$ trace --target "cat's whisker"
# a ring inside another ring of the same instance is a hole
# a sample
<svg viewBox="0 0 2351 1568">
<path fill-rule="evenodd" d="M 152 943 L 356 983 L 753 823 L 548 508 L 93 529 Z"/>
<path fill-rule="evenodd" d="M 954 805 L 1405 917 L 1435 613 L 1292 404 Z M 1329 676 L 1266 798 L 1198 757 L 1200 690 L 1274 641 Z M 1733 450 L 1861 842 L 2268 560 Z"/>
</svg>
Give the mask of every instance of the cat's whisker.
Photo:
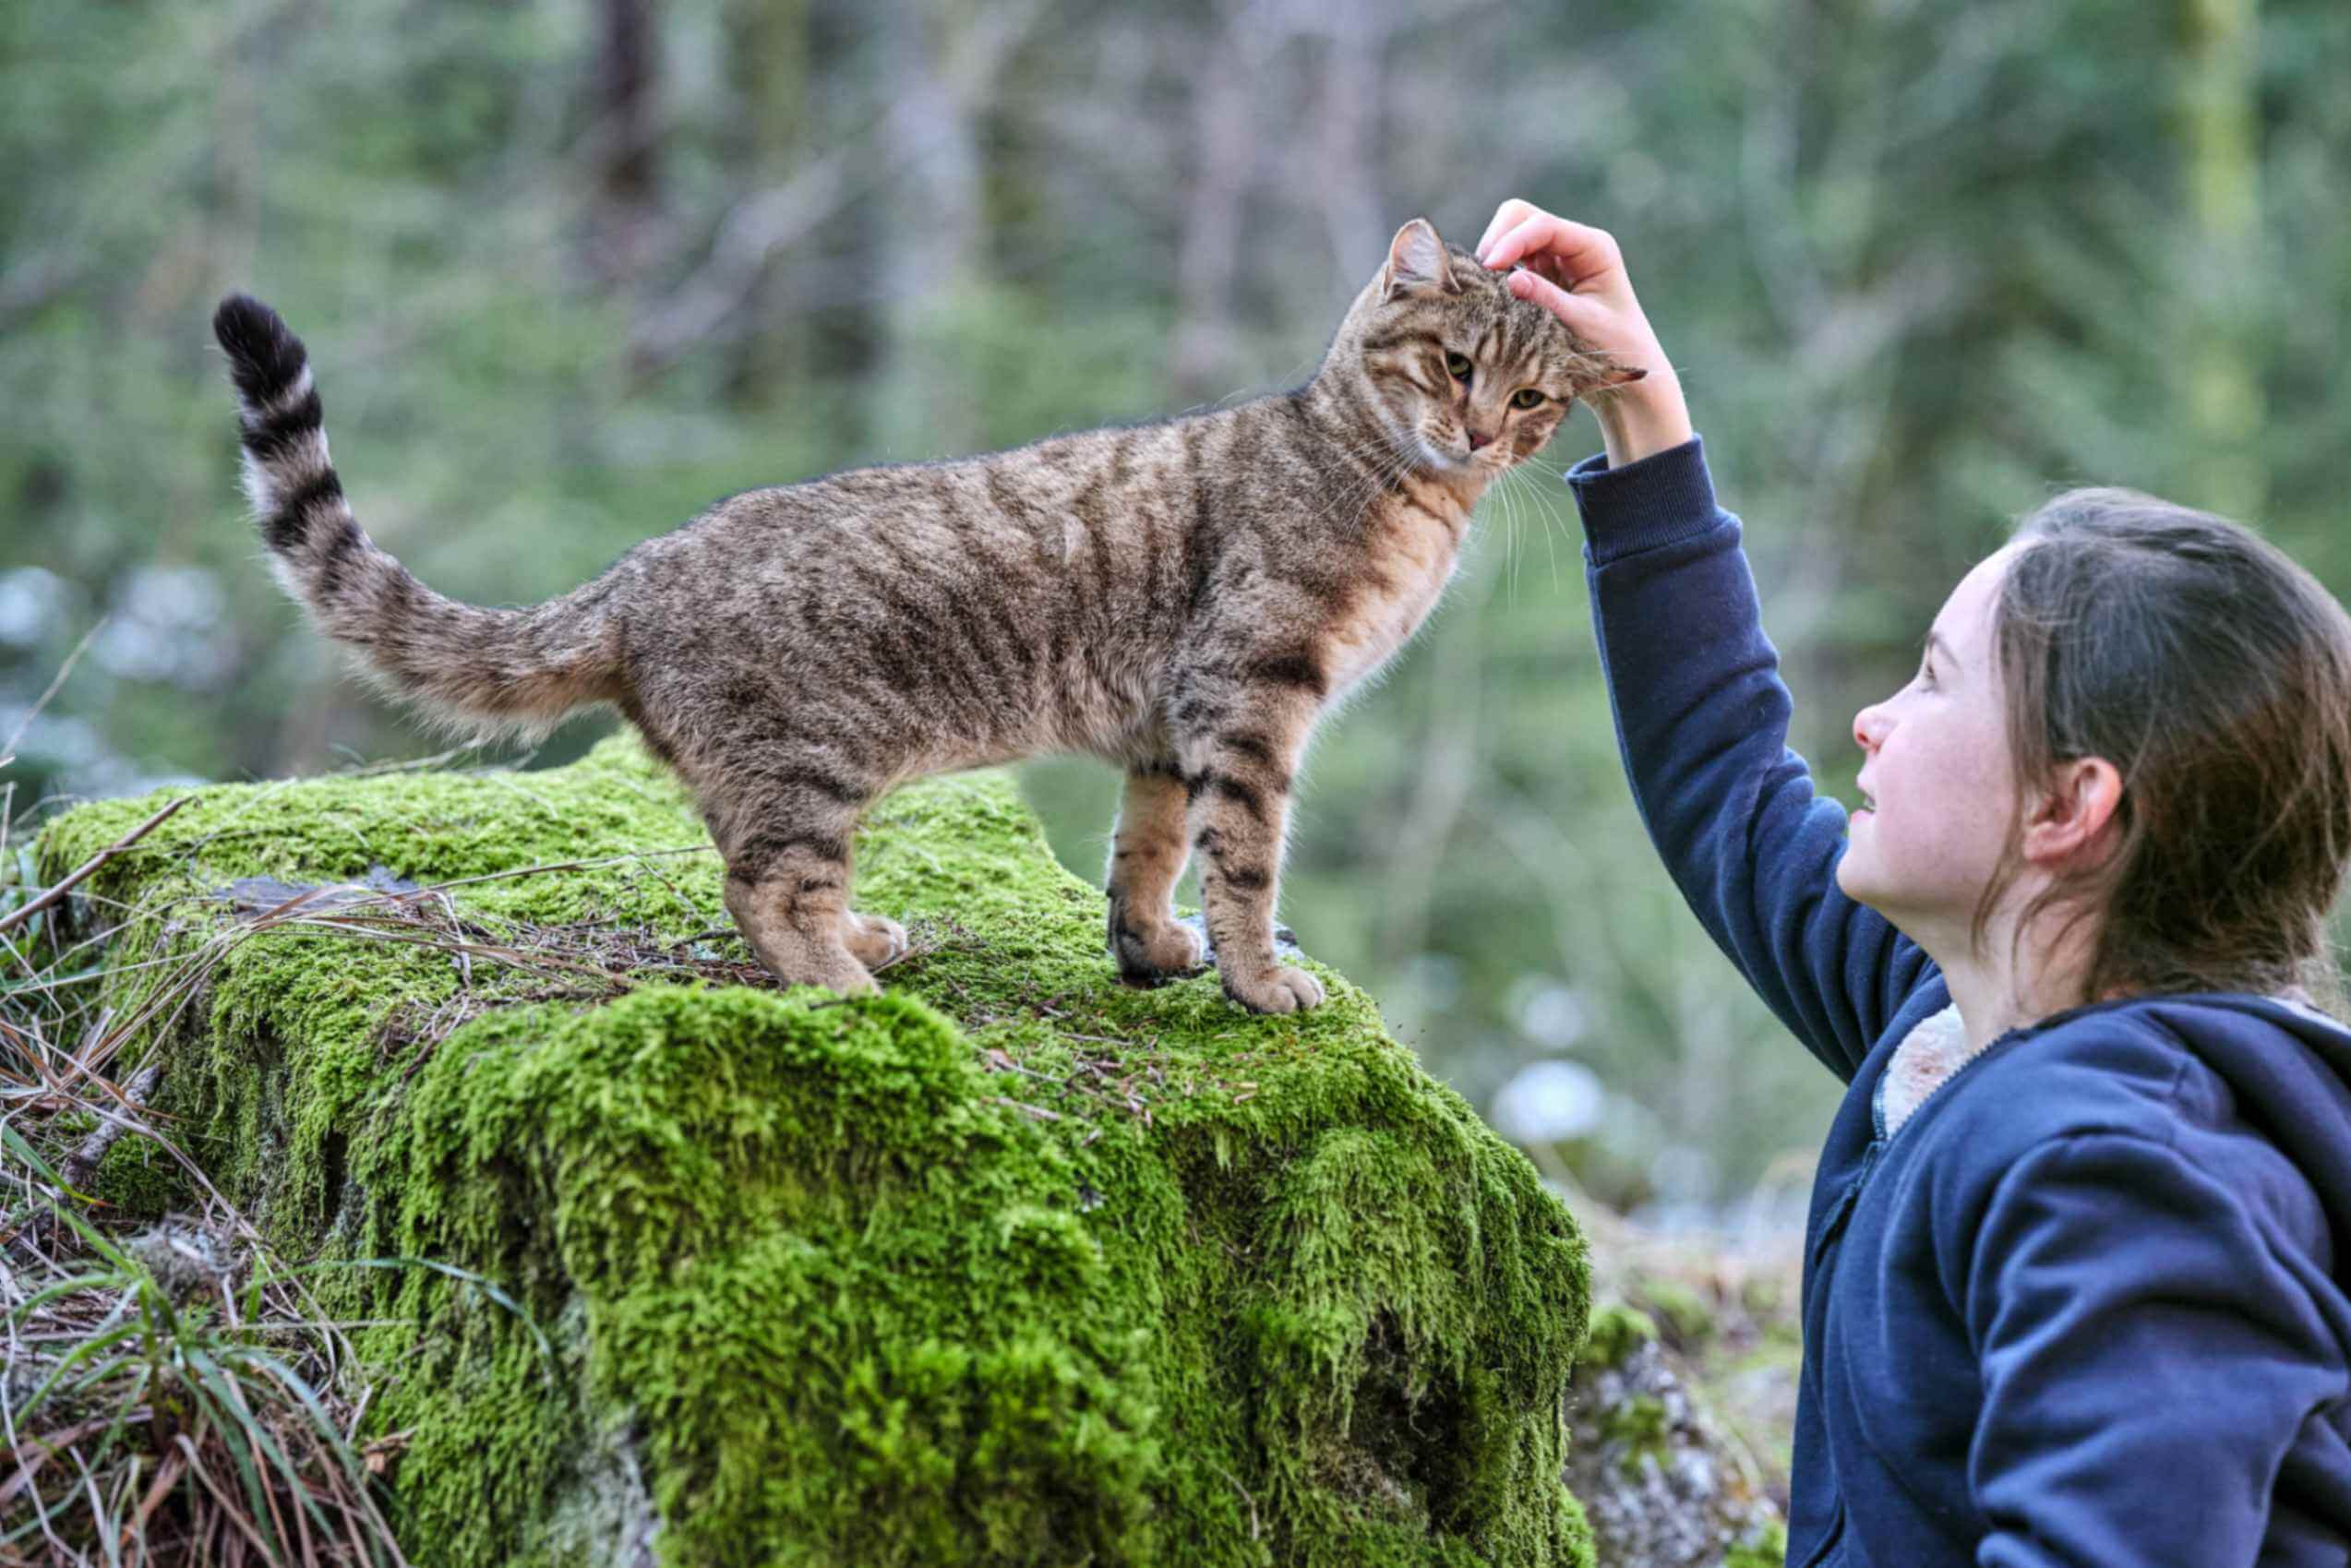
<svg viewBox="0 0 2351 1568">
<path fill-rule="evenodd" d="M 1376 459 L 1374 467 L 1343 486 L 1308 520 L 1320 521 L 1360 505 L 1369 505 L 1377 495 L 1393 487 L 1418 461 L 1418 454 L 1410 445 L 1390 433 L 1383 442 L 1375 442 L 1368 451 L 1361 448 L 1351 449 L 1351 456 Z M 1378 457 L 1382 445 L 1387 449 L 1385 458 Z"/>
<path fill-rule="evenodd" d="M 1505 554 L 1503 564 L 1506 604 L 1515 605 L 1517 597 L 1517 579 L 1518 565 L 1517 518 L 1507 489 L 1497 485 L 1493 492 L 1503 512 Z"/>
<path fill-rule="evenodd" d="M 1568 539 L 1573 545 L 1576 536 L 1566 521 L 1558 512 L 1556 497 L 1546 485 L 1538 485 L 1534 494 L 1546 520 L 1546 537 L 1549 541 L 1553 532 Z M 1555 557 L 1553 564 L 1554 592 L 1557 592 Z"/>
<path fill-rule="evenodd" d="M 1539 523 L 1545 546 L 1553 592 L 1555 598 L 1559 591 L 1553 531 L 1558 521 L 1540 488 L 1528 492 L 1522 486 L 1538 482 L 1522 476 L 1523 466 L 1511 470 L 1506 479 L 1519 482 L 1511 486 L 1514 497 L 1524 495 Z"/>
<path fill-rule="evenodd" d="M 1522 542 L 1526 529 L 1516 492 L 1509 493 L 1507 500 L 1514 524 L 1514 531 Z M 1524 548 L 1521 541 L 1518 549 L 1513 586 L 1515 603 L 1519 582 L 1522 579 L 1524 567 Z"/>
<path fill-rule="evenodd" d="M 1536 494 L 1543 504 L 1545 511 L 1572 545 L 1580 550 L 1578 527 L 1562 509 L 1562 497 L 1567 493 L 1565 475 L 1572 463 L 1562 462 L 1556 466 L 1530 459 L 1544 477 L 1536 486 Z"/>
<path fill-rule="evenodd" d="M 1341 447 L 1346 455 L 1369 464 L 1369 469 L 1338 486 L 1329 499 L 1307 519 L 1311 521 L 1320 521 L 1359 503 L 1364 503 L 1392 485 L 1409 466 L 1411 457 L 1409 448 L 1402 448 L 1392 434 L 1383 434 L 1383 437 L 1369 444 L 1356 443 Z"/>
<path fill-rule="evenodd" d="M 1516 516 L 1507 485 L 1497 485 L 1490 493 L 1502 515 L 1505 554 L 1503 564 L 1505 591 L 1505 603 L 1515 603 L 1517 548 Z"/>
</svg>

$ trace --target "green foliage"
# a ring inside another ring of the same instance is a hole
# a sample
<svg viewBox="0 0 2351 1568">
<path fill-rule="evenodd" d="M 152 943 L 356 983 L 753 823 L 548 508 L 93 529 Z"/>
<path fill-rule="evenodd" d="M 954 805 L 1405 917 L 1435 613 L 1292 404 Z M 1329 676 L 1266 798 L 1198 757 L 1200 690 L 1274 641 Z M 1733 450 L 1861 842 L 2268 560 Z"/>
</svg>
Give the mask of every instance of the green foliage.
<svg viewBox="0 0 2351 1568">
<path fill-rule="evenodd" d="M 1755 1539 L 1736 1543 L 1723 1560 L 1721 1568 L 1786 1568 L 1787 1546 L 1784 1525 L 1775 1522 L 1756 1532 Z"/>
<path fill-rule="evenodd" d="M 1677 1347 L 1686 1351 L 1697 1350 L 1714 1332 L 1713 1311 L 1697 1290 L 1679 1281 L 1657 1276 L 1640 1278 L 1634 1287 L 1658 1317 L 1662 1318 L 1669 1326 Z"/>
<path fill-rule="evenodd" d="M 359 1364 L 389 1373 L 368 1430 L 408 1434 L 393 1479 L 393 1526 L 448 1562 L 581 1562 L 657 1520 L 667 1562 L 1153 1562 L 1177 1545 L 1199 1562 L 1589 1563 L 1582 1517 L 1563 1487 L 1558 1400 L 1583 1335 L 1588 1287 L 1581 1237 L 1528 1166 L 1387 1037 L 1363 993 L 1323 970 L 1333 1000 L 1301 1018 L 1248 1018 L 1206 976 L 1145 994 L 1120 987 L 1100 951 L 1101 897 L 1061 870 L 1006 781 L 983 774 L 910 786 L 878 806 L 858 843 L 860 904 L 907 921 L 917 947 L 875 999 L 679 984 L 657 963 L 621 976 L 626 994 L 550 995 L 549 932 L 620 926 L 686 952 L 717 941 L 718 874 L 694 820 L 679 794 L 633 744 L 610 741 L 574 767 L 530 775 L 402 775 L 212 789 L 92 880 L 95 895 L 140 911 L 115 948 L 124 1005 L 136 1008 L 139 954 L 212 952 L 203 1014 L 151 1045 L 167 1065 L 162 1104 L 220 1188 L 286 1251 L 350 1259 L 431 1258 L 494 1284 L 511 1302 L 435 1270 L 342 1270 L 317 1282 L 337 1311 L 383 1323 L 356 1335 Z M 200 902 L 234 877 L 350 878 L 378 864 L 447 892 L 477 955 L 463 972 L 445 941 L 391 940 L 399 926 L 226 926 Z M 63 817 L 42 843 L 44 865 L 67 865 L 152 808 L 118 801 Z"/>
<path fill-rule="evenodd" d="M 1588 1344 L 1579 1363 L 1581 1367 L 1604 1369 L 1617 1366 L 1641 1344 L 1655 1342 L 1658 1333 L 1656 1323 L 1646 1313 L 1620 1303 L 1601 1308 L 1592 1314 Z"/>
<path fill-rule="evenodd" d="M 1664 1457 L 1669 1429 L 1664 1405 L 1655 1396 L 1640 1395 L 1626 1400 L 1606 1412 L 1600 1431 L 1601 1442 L 1625 1448 L 1620 1462 L 1628 1473 L 1637 1474 L 1644 1463 L 1657 1463 Z"/>
</svg>

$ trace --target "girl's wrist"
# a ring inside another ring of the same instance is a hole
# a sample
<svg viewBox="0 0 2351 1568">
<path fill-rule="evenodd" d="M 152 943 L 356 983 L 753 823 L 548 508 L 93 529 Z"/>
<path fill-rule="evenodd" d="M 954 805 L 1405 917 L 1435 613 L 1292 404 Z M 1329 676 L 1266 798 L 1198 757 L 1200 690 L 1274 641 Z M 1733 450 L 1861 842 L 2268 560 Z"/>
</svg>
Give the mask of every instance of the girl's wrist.
<svg viewBox="0 0 2351 1568">
<path fill-rule="evenodd" d="M 1608 396 L 1594 401 L 1592 406 L 1601 430 L 1610 467 L 1621 467 L 1689 441 L 1695 433 L 1679 383 L 1670 368 L 1661 366 L 1641 381 L 1625 385 Z"/>
</svg>

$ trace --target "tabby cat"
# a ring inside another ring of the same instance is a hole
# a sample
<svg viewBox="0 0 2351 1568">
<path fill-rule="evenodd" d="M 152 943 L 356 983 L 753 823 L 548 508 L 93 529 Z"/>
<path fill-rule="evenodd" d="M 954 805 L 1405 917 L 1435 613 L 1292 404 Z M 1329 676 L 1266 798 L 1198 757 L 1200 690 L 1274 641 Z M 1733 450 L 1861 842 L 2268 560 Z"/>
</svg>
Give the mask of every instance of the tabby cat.
<svg viewBox="0 0 2351 1568">
<path fill-rule="evenodd" d="M 1171 893 L 1191 852 L 1200 854 L 1205 928 L 1226 993 L 1253 1011 L 1289 1012 L 1323 999 L 1314 977 L 1277 962 L 1272 920 L 1292 778 L 1316 717 L 1412 635 L 1453 573 L 1473 506 L 1490 481 L 1541 449 L 1575 399 L 1642 375 L 1580 348 L 1564 326 L 1415 219 L 1347 312 L 1315 376 L 1296 389 L 1163 423 L 1062 436 L 988 457 L 858 470 L 736 496 L 630 553 L 585 587 L 533 608 L 477 608 L 437 595 L 372 542 L 354 519 L 331 462 L 306 351 L 273 310 L 243 294 L 225 299 L 213 320 L 240 398 L 244 485 L 280 581 L 395 695 L 459 727 L 538 733 L 584 704 L 614 703 L 694 793 L 726 868 L 725 903 L 762 962 L 779 980 L 865 994 L 906 940 L 897 923 L 850 909 L 851 832 L 863 808 L 902 780 L 1055 751 L 1087 751 L 1125 770 L 1108 883 L 1108 944 L 1122 980 L 1148 986 L 1203 967 L 1201 939 L 1172 917 Z"/>
</svg>

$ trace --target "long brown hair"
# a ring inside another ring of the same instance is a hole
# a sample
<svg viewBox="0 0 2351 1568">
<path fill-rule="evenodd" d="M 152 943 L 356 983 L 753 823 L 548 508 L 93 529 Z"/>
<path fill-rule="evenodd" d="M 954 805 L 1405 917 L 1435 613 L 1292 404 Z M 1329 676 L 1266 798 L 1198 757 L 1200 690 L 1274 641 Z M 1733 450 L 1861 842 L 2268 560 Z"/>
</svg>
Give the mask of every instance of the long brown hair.
<svg viewBox="0 0 2351 1568">
<path fill-rule="evenodd" d="M 2094 918 L 2096 936 L 2081 999 L 2143 991 L 2230 990 L 2305 995 L 2340 1011 L 2345 998 L 2327 928 L 2351 858 L 2351 616 L 2309 572 L 2239 524 L 2124 488 L 2083 488 L 2058 495 L 2023 520 L 1993 622 L 2020 805 L 2008 858 L 1977 907 L 1976 940 L 2019 870 L 2022 811 L 2059 762 L 2092 756 L 2111 761 L 2123 781 L 2110 850 L 2036 895 L 2017 928 L 2061 899 L 2071 907 L 2066 928 Z"/>
</svg>

